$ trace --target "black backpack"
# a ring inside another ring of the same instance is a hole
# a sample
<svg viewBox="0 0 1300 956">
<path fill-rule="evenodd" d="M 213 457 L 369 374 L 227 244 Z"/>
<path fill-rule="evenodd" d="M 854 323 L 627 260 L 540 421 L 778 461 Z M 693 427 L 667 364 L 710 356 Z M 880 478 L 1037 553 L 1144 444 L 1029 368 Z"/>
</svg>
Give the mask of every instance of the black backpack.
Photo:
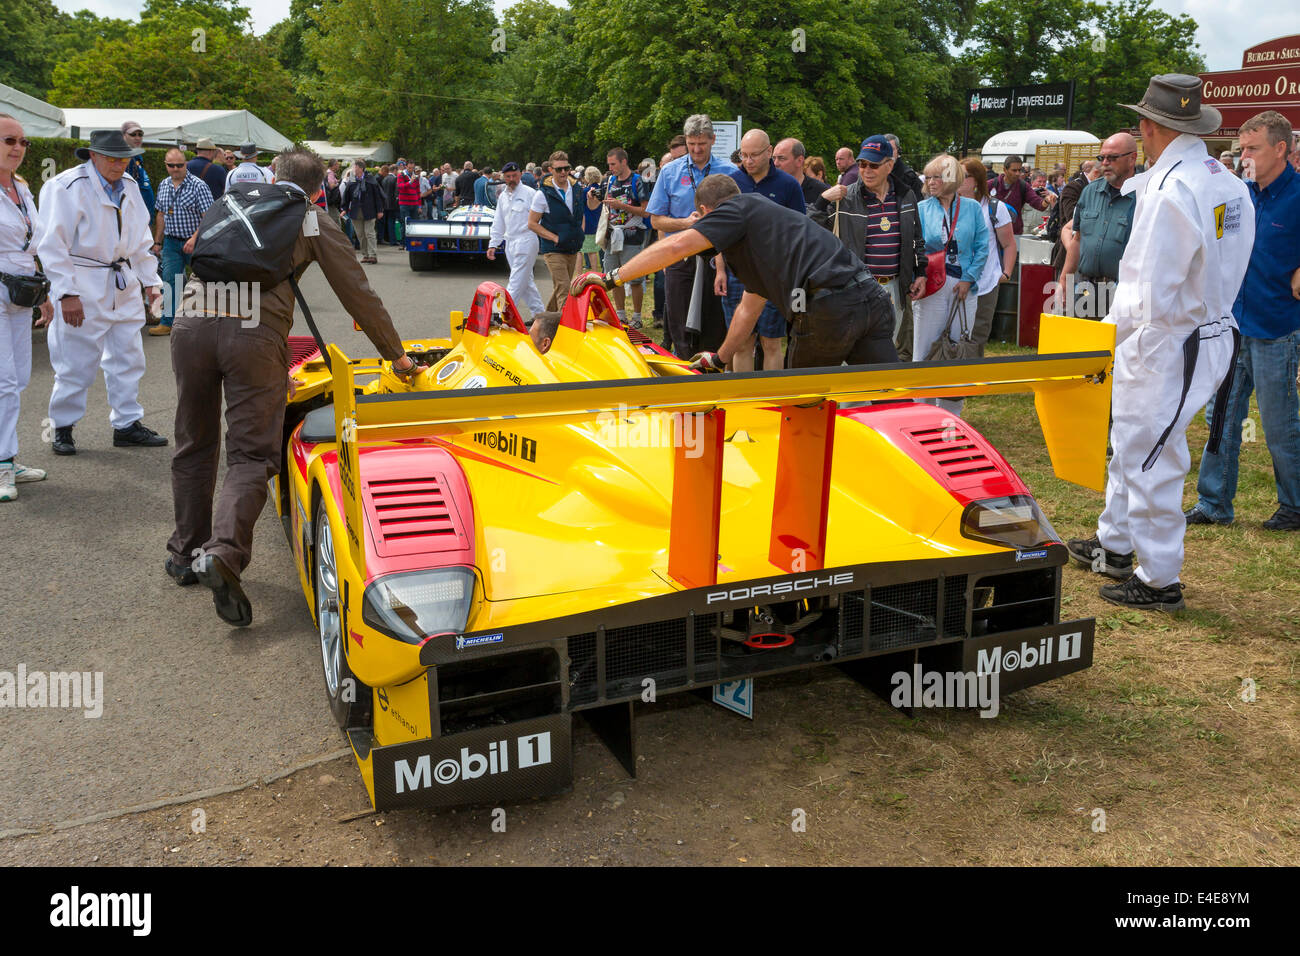
<svg viewBox="0 0 1300 956">
<path fill-rule="evenodd" d="M 201 221 L 192 258 L 193 272 L 205 281 L 258 283 L 266 290 L 290 278 L 293 268 L 293 250 L 310 203 L 302 192 L 285 184 L 235 183 L 205 213 Z"/>
</svg>

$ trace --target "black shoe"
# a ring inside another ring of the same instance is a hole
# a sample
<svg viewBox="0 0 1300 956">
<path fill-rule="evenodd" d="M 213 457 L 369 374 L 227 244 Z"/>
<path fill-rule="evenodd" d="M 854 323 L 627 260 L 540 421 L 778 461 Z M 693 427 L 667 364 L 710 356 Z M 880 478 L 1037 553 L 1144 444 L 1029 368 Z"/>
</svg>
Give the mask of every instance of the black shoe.
<svg viewBox="0 0 1300 956">
<path fill-rule="evenodd" d="M 1184 512 L 1184 515 L 1187 526 L 1200 525 L 1231 525 L 1231 521 L 1224 522 L 1216 520 L 1207 515 L 1196 507 Z"/>
<path fill-rule="evenodd" d="M 1089 569 L 1120 580 L 1129 577 L 1133 572 L 1134 553 L 1120 554 L 1102 548 L 1096 536 L 1088 539 L 1071 539 L 1067 544 L 1067 550 L 1075 560 Z M 1095 563 L 1099 556 L 1105 556 L 1098 568 Z"/>
<path fill-rule="evenodd" d="M 241 587 L 239 577 L 218 557 L 207 553 L 195 561 L 194 568 L 198 581 L 213 591 L 214 606 L 220 618 L 230 624 L 241 627 L 250 625 L 252 620 L 251 605 Z"/>
<path fill-rule="evenodd" d="M 53 452 L 57 455 L 67 456 L 76 454 L 76 449 L 73 437 L 73 426 L 68 426 L 56 427 L 52 448 Z"/>
<path fill-rule="evenodd" d="M 1113 604 L 1139 609 L 1172 612 L 1184 609 L 1185 605 L 1182 595 L 1182 586 L 1179 582 L 1160 589 L 1149 586 L 1134 574 L 1119 583 L 1104 586 L 1098 591 L 1101 597 Z"/>
<path fill-rule="evenodd" d="M 1300 530 L 1300 514 L 1280 508 L 1262 524 L 1265 529 L 1273 531 L 1289 531 Z"/>
<path fill-rule="evenodd" d="M 140 446 L 149 447 L 159 447 L 168 445 L 167 439 L 143 425 L 142 421 L 137 420 L 125 429 L 114 429 L 113 444 L 118 447 Z"/>
<path fill-rule="evenodd" d="M 190 564 L 176 562 L 169 556 L 165 561 L 164 568 L 165 572 L 176 581 L 179 586 L 189 586 L 198 582 L 198 578 Z"/>
</svg>

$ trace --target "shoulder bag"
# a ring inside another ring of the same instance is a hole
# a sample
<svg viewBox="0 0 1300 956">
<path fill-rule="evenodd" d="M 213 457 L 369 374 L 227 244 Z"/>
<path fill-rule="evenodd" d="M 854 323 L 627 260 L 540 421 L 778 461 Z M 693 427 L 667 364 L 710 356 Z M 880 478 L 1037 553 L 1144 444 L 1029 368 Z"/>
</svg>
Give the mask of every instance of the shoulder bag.
<svg viewBox="0 0 1300 956">
<path fill-rule="evenodd" d="M 955 230 L 961 206 L 960 197 L 954 195 L 953 204 L 953 215 L 949 228 L 948 235 L 943 248 L 935 252 L 927 254 L 926 279 L 925 289 L 919 298 L 924 298 L 933 294 L 943 287 L 947 279 L 946 262 L 948 248 Z"/>
<path fill-rule="evenodd" d="M 979 345 L 972 340 L 966 318 L 966 300 L 954 297 L 945 329 L 931 346 L 926 355 L 926 361 L 959 361 L 980 358 Z M 953 341 L 950 336 L 954 317 L 959 319 L 960 336 L 957 341 Z"/>
</svg>

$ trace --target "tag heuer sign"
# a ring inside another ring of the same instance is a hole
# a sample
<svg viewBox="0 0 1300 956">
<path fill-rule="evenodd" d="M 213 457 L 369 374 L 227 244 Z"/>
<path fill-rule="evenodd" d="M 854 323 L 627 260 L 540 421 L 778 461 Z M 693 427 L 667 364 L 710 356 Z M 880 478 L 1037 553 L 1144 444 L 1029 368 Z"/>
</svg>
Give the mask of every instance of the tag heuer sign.
<svg viewBox="0 0 1300 956">
<path fill-rule="evenodd" d="M 1013 88 L 1005 87 L 1003 88 L 986 88 L 969 91 L 969 112 L 974 115 L 1009 115 L 1013 96 Z"/>
<path fill-rule="evenodd" d="M 981 116 L 1015 116 L 1024 117 L 1050 115 L 1069 115 L 1071 91 L 1070 83 L 1059 83 L 1006 87 L 969 89 L 969 114 Z"/>
</svg>

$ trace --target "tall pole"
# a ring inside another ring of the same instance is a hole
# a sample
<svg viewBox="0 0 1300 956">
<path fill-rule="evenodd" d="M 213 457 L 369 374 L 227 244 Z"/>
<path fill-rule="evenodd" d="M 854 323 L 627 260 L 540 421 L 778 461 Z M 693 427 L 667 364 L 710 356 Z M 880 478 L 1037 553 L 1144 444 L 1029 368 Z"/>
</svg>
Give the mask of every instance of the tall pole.
<svg viewBox="0 0 1300 956">
<path fill-rule="evenodd" d="M 1073 129 L 1073 116 L 1075 92 L 1075 86 L 1076 80 L 1069 80 L 1069 86 L 1067 106 L 1067 129 Z"/>
</svg>

